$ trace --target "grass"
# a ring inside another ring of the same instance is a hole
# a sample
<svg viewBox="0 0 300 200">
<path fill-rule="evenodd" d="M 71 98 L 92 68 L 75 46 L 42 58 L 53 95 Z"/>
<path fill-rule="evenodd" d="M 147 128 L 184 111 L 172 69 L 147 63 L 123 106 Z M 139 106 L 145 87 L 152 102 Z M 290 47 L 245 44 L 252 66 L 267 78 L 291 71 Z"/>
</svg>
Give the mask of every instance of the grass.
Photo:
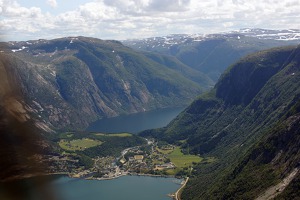
<svg viewBox="0 0 300 200">
<path fill-rule="evenodd" d="M 170 169 L 166 170 L 167 175 L 176 175 L 181 169 L 182 168 L 178 168 L 178 167 L 174 169 Z"/>
<path fill-rule="evenodd" d="M 59 136 L 60 139 L 64 139 L 71 138 L 75 135 L 74 134 L 70 132 L 64 132 L 66 133 L 61 133 Z"/>
<path fill-rule="evenodd" d="M 183 168 L 188 167 L 193 165 L 193 163 L 198 163 L 204 160 L 210 162 L 212 161 L 212 157 L 208 160 L 195 155 L 186 155 L 182 153 L 180 147 L 175 147 L 174 150 L 164 150 L 157 148 L 155 149 L 162 154 L 164 154 L 166 157 L 170 159 L 170 161 L 177 167 L 174 169 L 167 169 L 166 172 L 169 175 L 174 175 L 176 174 L 183 169 Z M 154 164 L 161 164 L 164 163 L 157 160 L 154 160 Z"/>
<path fill-rule="evenodd" d="M 156 150 L 161 153 L 164 154 L 169 154 L 173 152 L 173 149 L 165 150 L 161 149 L 156 147 Z"/>
<path fill-rule="evenodd" d="M 71 151 L 82 150 L 96 146 L 100 145 L 104 142 L 98 141 L 100 140 L 95 140 L 87 138 L 82 138 L 84 139 L 70 140 L 72 141 L 62 140 L 58 143 L 61 148 L 65 150 Z"/>
<path fill-rule="evenodd" d="M 167 155 L 167 156 L 176 167 L 181 168 L 187 167 L 192 165 L 193 162 L 197 163 L 202 161 L 204 159 L 200 157 L 195 155 L 185 155 L 181 152 L 180 147 L 176 147 L 173 152 Z"/>
<path fill-rule="evenodd" d="M 99 133 L 94 134 L 97 136 L 101 136 L 114 137 L 131 137 L 132 135 L 133 134 L 127 133 L 115 133 L 111 134 Z"/>
</svg>

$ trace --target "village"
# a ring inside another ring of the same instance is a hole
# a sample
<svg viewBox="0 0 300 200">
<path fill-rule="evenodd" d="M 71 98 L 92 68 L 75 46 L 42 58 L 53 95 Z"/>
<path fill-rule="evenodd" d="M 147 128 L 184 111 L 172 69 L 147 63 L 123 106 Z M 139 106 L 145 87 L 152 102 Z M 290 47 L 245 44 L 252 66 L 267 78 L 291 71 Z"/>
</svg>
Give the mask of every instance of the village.
<svg viewBox="0 0 300 200">
<path fill-rule="evenodd" d="M 111 156 L 99 157 L 94 158 L 91 167 L 83 166 L 79 165 L 79 160 L 69 155 L 58 155 L 47 158 L 48 162 L 51 161 L 50 173 L 66 174 L 71 177 L 77 178 L 81 178 L 103 180 L 118 178 L 118 177 L 126 175 L 138 175 L 159 176 L 172 177 L 176 176 L 178 172 L 183 170 L 182 166 L 177 166 L 171 161 L 170 156 L 173 151 L 180 148 L 173 145 L 167 144 L 158 146 L 156 141 L 148 141 L 148 145 L 139 146 L 128 148 L 122 151 L 120 156 L 116 158 Z M 186 165 L 192 165 L 191 161 L 187 161 Z"/>
<path fill-rule="evenodd" d="M 117 178 L 126 175 L 139 175 L 171 177 L 176 177 L 181 178 L 190 176 L 194 165 L 199 162 L 206 160 L 206 158 L 202 158 L 198 155 L 183 154 L 181 147 L 152 139 L 147 139 L 145 144 L 124 149 L 120 152 L 118 157 L 112 156 L 97 156 L 90 158 L 81 153 L 80 147 L 86 148 L 87 144 L 98 142 L 87 138 L 80 139 L 82 140 L 77 139 L 70 142 L 60 140 L 59 144 L 64 145 L 63 147 L 68 150 L 70 149 L 78 151 L 63 151 L 57 155 L 53 155 L 43 159 L 44 163 L 48 162 L 49 169 L 48 173 L 53 174 L 64 174 L 74 178 L 105 180 Z M 118 136 L 126 136 L 123 134 L 118 134 Z M 84 144 L 80 146 L 80 142 Z"/>
<path fill-rule="evenodd" d="M 173 176 L 176 174 L 167 174 L 165 170 L 171 169 L 175 169 L 176 167 L 170 160 L 166 155 L 159 151 L 155 143 L 152 143 L 148 146 L 140 146 L 126 149 L 122 152 L 120 157 L 116 158 L 110 156 L 104 157 L 98 157 L 94 159 L 94 165 L 92 168 L 81 171 L 78 173 L 71 173 L 70 176 L 80 178 L 85 178 L 103 180 L 111 179 L 126 175 L 140 175 L 163 176 Z M 160 150 L 167 151 L 172 151 L 175 147 L 171 145 L 165 146 Z"/>
</svg>

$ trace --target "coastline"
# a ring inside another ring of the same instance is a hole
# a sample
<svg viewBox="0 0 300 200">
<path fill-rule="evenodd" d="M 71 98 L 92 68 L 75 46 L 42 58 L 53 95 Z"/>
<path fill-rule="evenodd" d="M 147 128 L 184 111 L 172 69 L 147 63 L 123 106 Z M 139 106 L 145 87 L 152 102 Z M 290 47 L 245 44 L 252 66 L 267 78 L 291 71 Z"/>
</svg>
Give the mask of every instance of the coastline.
<svg viewBox="0 0 300 200">
<path fill-rule="evenodd" d="M 175 176 L 169 175 L 161 175 L 147 174 L 131 173 L 126 173 L 116 176 L 105 178 L 100 178 L 88 177 L 83 179 L 90 180 L 110 180 L 119 178 L 123 176 L 143 176 L 154 177 L 169 178 L 176 178 Z M 70 176 L 69 177 L 73 178 L 77 178 L 79 177 L 74 177 Z M 180 179 L 182 178 L 178 178 L 176 179 Z"/>
<path fill-rule="evenodd" d="M 171 197 L 175 200 L 181 200 L 180 195 L 181 192 L 186 185 L 189 179 L 189 177 L 187 177 L 185 181 L 179 189 L 178 189 L 174 195 L 173 194 L 169 196 Z"/>
</svg>

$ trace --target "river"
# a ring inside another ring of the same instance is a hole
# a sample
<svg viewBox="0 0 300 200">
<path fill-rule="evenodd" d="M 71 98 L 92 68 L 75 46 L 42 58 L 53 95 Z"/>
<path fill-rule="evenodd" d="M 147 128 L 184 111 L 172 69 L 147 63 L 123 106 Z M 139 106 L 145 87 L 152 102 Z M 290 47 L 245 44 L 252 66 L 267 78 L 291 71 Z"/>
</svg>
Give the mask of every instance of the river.
<svg viewBox="0 0 300 200">
<path fill-rule="evenodd" d="M 149 129 L 164 127 L 182 111 L 184 110 L 184 107 L 178 107 L 176 108 L 169 108 L 156 110 L 152 111 L 133 114 L 120 116 L 111 118 L 105 118 L 97 121 L 91 124 L 87 129 L 87 131 L 96 132 L 106 132 L 110 133 L 123 132 L 137 133 L 144 130 Z"/>
</svg>

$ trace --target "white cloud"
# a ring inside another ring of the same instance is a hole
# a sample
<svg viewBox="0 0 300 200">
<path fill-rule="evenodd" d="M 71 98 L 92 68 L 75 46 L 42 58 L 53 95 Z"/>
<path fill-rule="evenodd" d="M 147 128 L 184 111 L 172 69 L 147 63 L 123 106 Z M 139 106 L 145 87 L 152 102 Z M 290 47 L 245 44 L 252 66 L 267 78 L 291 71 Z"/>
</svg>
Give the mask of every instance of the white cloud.
<svg viewBox="0 0 300 200">
<path fill-rule="evenodd" d="M 0 30 L 10 35 L 13 40 L 18 40 L 42 38 L 49 38 L 74 35 L 87 35 L 105 39 L 122 39 L 132 37 L 144 37 L 171 34 L 174 33 L 205 33 L 218 32 L 235 29 L 248 27 L 271 28 L 275 29 L 292 28 L 296 28 L 300 29 L 300 3 L 296 0 L 268 0 L 264 1 L 256 0 L 164 0 L 89 0 L 84 4 L 80 5 L 74 10 L 58 14 L 51 13 L 51 9 L 47 12 L 42 12 L 41 8 L 35 7 L 25 7 L 20 5 L 17 0 L 0 0 Z M 53 7 L 57 6 L 56 0 L 46 0 Z M 19 37 L 24 35 L 24 39 Z"/>
<path fill-rule="evenodd" d="M 170 12 L 178 12 L 187 11 L 187 7 L 189 6 L 190 2 L 190 0 L 167 0 L 163 1 L 159 0 L 152 0 L 151 2 L 150 0 L 149 7 L 147 7 L 151 10 L 155 11 Z"/>
<path fill-rule="evenodd" d="M 47 4 L 51 6 L 53 8 L 57 7 L 57 1 L 55 0 L 47 0 Z"/>
</svg>

